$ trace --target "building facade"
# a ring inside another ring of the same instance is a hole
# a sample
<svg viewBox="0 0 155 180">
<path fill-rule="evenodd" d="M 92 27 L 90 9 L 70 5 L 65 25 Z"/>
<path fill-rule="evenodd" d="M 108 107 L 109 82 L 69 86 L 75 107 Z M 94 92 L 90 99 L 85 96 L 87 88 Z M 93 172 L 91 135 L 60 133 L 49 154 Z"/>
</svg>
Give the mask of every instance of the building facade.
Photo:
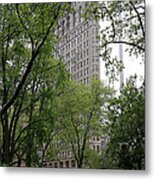
<svg viewBox="0 0 155 180">
<path fill-rule="evenodd" d="M 72 79 L 78 82 L 89 84 L 92 77 L 100 77 L 100 71 L 99 50 L 99 40 L 97 36 L 99 32 L 99 23 L 92 19 L 86 20 L 83 18 L 83 14 L 84 10 L 87 6 L 87 2 L 74 2 L 72 4 L 75 10 L 74 12 L 70 14 L 66 17 L 60 20 L 56 33 L 60 38 L 56 46 L 57 52 L 55 53 L 55 57 L 57 58 L 61 58 L 64 62 L 66 65 L 67 70 L 70 72 Z"/>
</svg>

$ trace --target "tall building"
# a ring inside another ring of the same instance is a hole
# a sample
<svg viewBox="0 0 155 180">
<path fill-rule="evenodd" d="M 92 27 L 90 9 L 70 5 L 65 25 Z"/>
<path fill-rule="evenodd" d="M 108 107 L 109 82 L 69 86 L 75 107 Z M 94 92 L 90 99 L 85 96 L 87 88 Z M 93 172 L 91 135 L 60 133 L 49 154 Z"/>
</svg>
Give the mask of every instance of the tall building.
<svg viewBox="0 0 155 180">
<path fill-rule="evenodd" d="M 83 12 L 87 5 L 87 2 L 73 2 L 72 4 L 75 10 L 72 14 L 71 12 L 67 17 L 60 19 L 58 27 L 56 31 L 56 34 L 60 37 L 59 41 L 56 46 L 57 52 L 54 57 L 60 58 L 65 62 L 67 69 L 70 73 L 73 80 L 87 84 L 91 81 L 90 80 L 93 76 L 98 77 L 100 77 L 100 71 L 99 50 L 99 41 L 97 37 L 97 36 L 99 32 L 99 23 L 92 19 L 86 20 L 82 17 Z"/>
<path fill-rule="evenodd" d="M 58 27 L 55 32 L 59 36 L 59 40 L 56 46 L 57 51 L 55 54 L 55 58 L 60 58 L 66 65 L 67 69 L 71 75 L 72 80 L 82 83 L 89 84 L 92 77 L 100 78 L 100 71 L 99 48 L 99 40 L 97 37 L 100 28 L 99 23 L 93 19 L 85 20 L 82 15 L 84 10 L 87 6 L 87 2 L 73 2 L 72 5 L 74 7 L 75 11 L 71 13 L 66 17 L 60 19 L 58 23 Z M 57 153 L 57 158 L 49 162 L 45 162 L 47 167 L 62 168 L 77 168 L 77 164 L 73 157 L 73 154 L 70 149 L 71 149 L 69 144 L 68 147 L 58 140 L 55 145 L 61 149 Z M 102 145 L 105 140 L 100 137 L 93 137 L 89 140 L 90 148 L 98 153 L 99 153 Z"/>
</svg>

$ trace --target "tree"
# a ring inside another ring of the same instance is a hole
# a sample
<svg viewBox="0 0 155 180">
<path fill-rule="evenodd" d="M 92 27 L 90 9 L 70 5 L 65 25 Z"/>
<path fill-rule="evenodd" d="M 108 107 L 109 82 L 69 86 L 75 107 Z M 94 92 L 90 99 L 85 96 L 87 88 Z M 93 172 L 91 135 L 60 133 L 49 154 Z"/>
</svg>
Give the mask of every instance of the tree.
<svg viewBox="0 0 155 180">
<path fill-rule="evenodd" d="M 12 159 L 14 153 L 15 139 L 17 125 L 20 119 L 19 117 L 24 101 L 25 97 L 25 93 L 28 87 L 25 86 L 31 73 L 33 69 L 34 64 L 38 63 L 40 59 L 40 54 L 44 53 L 50 54 L 53 52 L 56 39 L 56 37 L 54 34 L 54 30 L 57 25 L 58 19 L 64 15 L 68 10 L 70 3 L 52 3 L 50 4 L 5 4 L 0 5 L 1 12 L 0 21 L 0 42 L 1 40 L 0 48 L 1 68 L 0 70 L 1 98 L 0 121 L 2 125 L 2 139 L 3 137 L 2 154 L 3 152 L 2 159 L 3 164 L 9 165 Z"/>
<path fill-rule="evenodd" d="M 109 108 L 109 119 L 110 123 L 109 128 L 109 133 L 110 141 L 107 146 L 104 156 L 103 161 L 105 162 L 104 167 L 106 168 L 110 168 L 133 169 L 144 169 L 145 165 L 144 166 L 145 150 L 145 103 L 144 86 L 138 89 L 135 85 L 135 80 L 131 79 L 127 84 L 122 90 L 120 96 L 112 99 Z"/>
<path fill-rule="evenodd" d="M 64 93 L 60 98 L 60 110 L 59 114 L 61 115 L 59 120 L 60 126 L 63 131 L 61 133 L 59 137 L 59 142 L 66 142 L 62 144 L 64 145 L 66 150 L 68 148 L 71 150 L 79 168 L 87 167 L 86 160 L 88 155 L 87 152 L 90 147 L 90 142 L 93 136 L 100 136 L 101 134 L 102 125 L 100 121 L 103 113 L 102 111 L 107 104 L 109 100 L 110 96 L 112 92 L 111 89 L 102 85 L 99 80 L 94 80 L 90 85 L 86 85 L 73 82 L 70 82 Z M 59 150 L 62 151 L 62 149 Z"/>
<path fill-rule="evenodd" d="M 98 21 L 100 20 L 103 24 L 101 31 L 98 38 L 100 39 L 101 43 L 101 55 L 103 59 L 105 64 L 106 72 L 107 76 L 113 80 L 115 80 L 118 73 L 122 71 L 123 65 L 121 61 L 116 57 L 112 57 L 113 48 L 118 46 L 115 46 L 122 44 L 125 49 L 125 52 L 128 52 L 130 56 L 139 57 L 140 61 L 144 63 L 145 51 L 145 0 L 136 0 L 134 1 L 103 1 L 98 3 L 94 2 L 89 4 L 84 16 L 88 18 L 92 17 Z"/>
<path fill-rule="evenodd" d="M 113 57 L 112 55 L 113 47 L 121 44 L 125 47 L 125 51 L 136 60 L 140 60 L 140 63 L 144 63 L 145 47 L 145 4 L 144 0 L 136 0 L 134 1 L 107 1 L 96 3 L 91 3 L 85 13 L 85 17 L 91 17 L 97 20 L 101 20 L 103 23 L 103 28 L 98 38 L 100 38 L 101 42 L 101 55 L 104 61 L 106 70 L 106 75 L 109 76 L 112 81 L 115 81 L 117 74 L 121 72 L 123 68 L 123 65 L 121 61 L 126 61 L 126 59 L 118 59 L 118 57 Z M 122 90 L 119 97 L 113 98 L 111 100 L 111 104 L 109 110 L 109 115 L 108 119 L 110 123 L 109 133 L 109 137 L 110 141 L 104 153 L 104 168 L 113 168 L 136 169 L 144 169 L 144 147 L 145 131 L 144 98 L 144 85 L 140 88 L 136 87 L 135 82 L 132 81 L 127 83 Z"/>
</svg>

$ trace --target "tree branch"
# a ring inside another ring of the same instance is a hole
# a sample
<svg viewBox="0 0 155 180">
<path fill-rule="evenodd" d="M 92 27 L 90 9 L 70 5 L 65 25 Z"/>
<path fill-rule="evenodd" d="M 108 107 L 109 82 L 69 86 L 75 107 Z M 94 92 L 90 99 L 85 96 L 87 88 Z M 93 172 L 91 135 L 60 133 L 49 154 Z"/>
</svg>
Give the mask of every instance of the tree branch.
<svg viewBox="0 0 155 180">
<path fill-rule="evenodd" d="M 114 41 L 114 39 L 116 35 L 116 33 L 114 21 L 113 17 L 110 13 L 107 7 L 103 6 L 102 8 L 104 8 L 109 16 L 109 17 L 111 21 L 111 25 L 113 30 L 113 34 L 112 38 Z"/>
<path fill-rule="evenodd" d="M 15 92 L 11 98 L 4 106 L 1 111 L 1 118 L 2 118 L 4 114 L 13 104 L 17 98 L 22 88 L 25 83 L 25 80 L 26 82 L 28 76 L 30 73 L 34 62 L 38 55 L 40 51 L 40 50 L 44 44 L 49 34 L 51 29 L 54 24 L 53 20 L 47 29 L 46 33 L 43 39 L 39 45 L 36 49 L 32 54 L 32 56 L 30 60 L 23 76 L 18 86 L 17 85 L 17 90 L 16 88 Z M 60 9 L 60 7 L 61 3 L 60 3 L 58 11 L 55 15 L 53 19 L 56 19 L 58 16 Z"/>
<path fill-rule="evenodd" d="M 137 44 L 131 42 L 123 41 L 110 41 L 105 43 L 106 45 L 111 44 L 124 44 L 136 47 L 137 48 L 142 51 L 145 51 L 145 48 L 142 47 Z"/>
<path fill-rule="evenodd" d="M 145 32 L 144 27 L 142 21 L 142 20 L 138 11 L 134 5 L 132 1 L 130 1 L 130 3 L 137 15 L 140 25 L 142 32 L 142 33 L 145 38 Z"/>
</svg>

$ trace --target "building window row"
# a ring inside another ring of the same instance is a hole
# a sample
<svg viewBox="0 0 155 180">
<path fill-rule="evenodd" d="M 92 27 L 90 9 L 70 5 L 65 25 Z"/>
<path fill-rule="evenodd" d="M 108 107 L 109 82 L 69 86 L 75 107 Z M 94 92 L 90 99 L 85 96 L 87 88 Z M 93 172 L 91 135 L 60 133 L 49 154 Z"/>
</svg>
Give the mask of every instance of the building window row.
<svg viewBox="0 0 155 180">
<path fill-rule="evenodd" d="M 74 29 L 72 33 L 71 31 L 68 35 L 67 33 L 71 30 L 72 25 L 71 27 L 71 18 L 69 15 L 66 20 L 64 20 L 59 24 L 62 24 L 58 26 L 56 32 L 55 30 L 55 34 L 59 35 L 60 37 L 62 36 L 66 36 L 62 38 L 66 40 L 62 42 L 64 42 L 64 43 L 70 39 L 74 38 L 85 31 L 86 31 L 85 35 L 84 36 L 88 38 L 88 30 L 87 30 L 89 26 L 88 27 L 88 22 L 86 22 L 82 24 L 80 24 L 80 27 L 77 27 L 75 31 Z M 75 28 L 76 24 L 76 14 L 74 11 L 73 16 L 73 28 Z M 79 19 L 80 21 L 80 23 L 82 18 L 80 14 Z M 67 37 L 68 36 L 70 37 Z"/>
<path fill-rule="evenodd" d="M 87 76 L 89 73 L 89 68 L 87 67 L 88 68 L 84 68 L 84 69 L 77 72 L 77 78 L 82 78 L 80 77 Z"/>
<path fill-rule="evenodd" d="M 94 57 L 93 55 L 92 62 L 99 62 L 99 57 Z"/>
<path fill-rule="evenodd" d="M 68 160 L 64 161 L 59 161 L 47 163 L 44 164 L 44 166 L 54 168 L 73 168 L 77 167 L 77 164 L 75 160 Z"/>
<path fill-rule="evenodd" d="M 68 35 L 64 37 L 60 40 L 59 41 L 59 42 L 56 46 L 58 49 L 64 47 L 62 48 L 66 47 L 66 49 L 67 49 L 66 45 L 67 47 L 69 44 L 70 48 L 72 48 L 76 47 L 77 44 L 80 44 L 81 46 L 82 42 L 84 47 L 88 46 L 89 42 L 88 44 L 89 31 L 88 30 L 86 31 L 82 34 L 77 35 L 77 37 L 72 37 L 72 35 Z"/>
<path fill-rule="evenodd" d="M 83 78 L 76 78 L 75 74 L 74 76 L 73 74 L 72 79 L 74 80 L 81 83 L 88 84 L 89 84 L 89 77 L 88 76 Z"/>
<path fill-rule="evenodd" d="M 82 51 L 80 51 L 81 49 L 79 45 L 76 50 L 76 48 L 72 49 L 74 50 L 68 51 L 65 52 L 64 48 L 60 49 L 58 55 L 58 56 L 62 56 L 60 57 L 65 58 L 63 59 L 67 61 L 71 60 L 72 62 L 74 61 L 78 61 L 83 60 L 84 64 L 84 66 L 88 64 L 88 58 L 87 58 L 89 55 L 89 50 L 88 48 Z M 57 53 L 56 56 L 54 57 L 57 57 Z M 68 47 L 69 49 L 69 46 Z"/>
<path fill-rule="evenodd" d="M 67 45 L 62 47 L 63 49 L 65 47 L 67 52 L 69 50 L 71 49 L 73 49 L 77 46 L 78 48 L 80 45 L 80 50 L 83 46 L 83 48 L 87 48 L 89 44 L 88 40 L 82 40 L 82 35 L 78 38 L 77 38 L 66 44 Z"/>
<path fill-rule="evenodd" d="M 99 65 L 97 64 L 93 64 L 92 67 L 92 72 L 97 71 L 99 71 Z"/>
<path fill-rule="evenodd" d="M 88 69 L 88 57 L 87 59 L 76 64 L 73 64 L 72 68 L 72 72 L 75 72 L 73 71 L 81 69 L 86 68 L 86 65 Z"/>
<path fill-rule="evenodd" d="M 100 141 L 100 137 L 98 136 L 93 136 L 92 139 L 94 141 Z"/>
<path fill-rule="evenodd" d="M 93 145 L 93 150 L 98 153 L 99 153 L 101 149 L 100 146 L 101 145 Z"/>
<path fill-rule="evenodd" d="M 72 153 L 69 149 L 68 151 L 62 151 L 58 153 L 58 157 L 61 158 L 71 158 L 72 157 Z"/>
</svg>

